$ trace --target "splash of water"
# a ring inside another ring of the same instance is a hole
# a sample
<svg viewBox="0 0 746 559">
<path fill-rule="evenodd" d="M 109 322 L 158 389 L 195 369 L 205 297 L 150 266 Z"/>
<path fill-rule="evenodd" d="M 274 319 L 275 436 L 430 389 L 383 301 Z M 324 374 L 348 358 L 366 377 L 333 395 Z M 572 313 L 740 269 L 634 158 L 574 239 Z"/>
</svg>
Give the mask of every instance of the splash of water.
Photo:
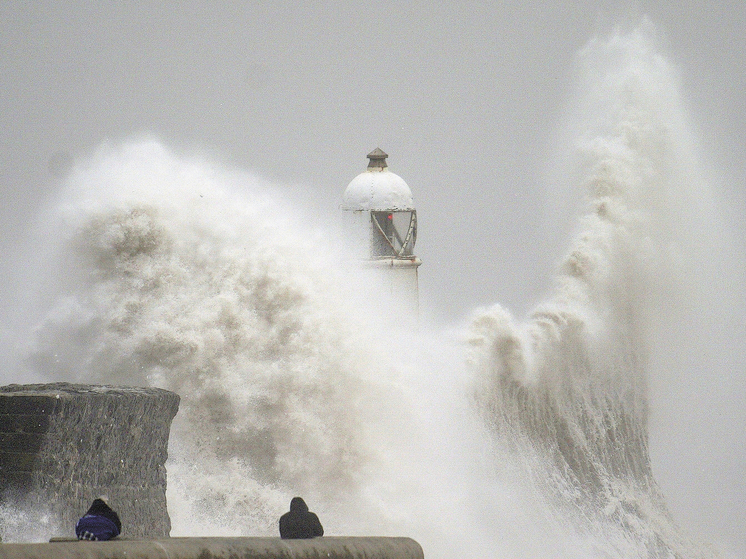
<svg viewBox="0 0 746 559">
<path fill-rule="evenodd" d="M 526 469 L 557 511 L 600 538 L 608 538 L 623 556 L 707 556 L 708 552 L 691 542 L 673 523 L 652 473 L 648 445 L 648 377 L 657 333 L 675 313 L 669 308 L 693 292 L 686 278 L 702 260 L 698 242 L 709 235 L 711 205 L 700 176 L 693 172 L 694 155 L 690 146 L 674 68 L 656 52 L 648 23 L 631 34 L 616 33 L 608 41 L 594 41 L 580 54 L 584 76 L 580 114 L 575 116 L 582 130 L 575 152 L 577 171 L 585 196 L 586 208 L 569 251 L 560 264 L 553 291 L 525 322 L 518 322 L 500 305 L 477 313 L 473 322 L 471 363 L 479 379 L 477 397 L 482 413 L 504 452 Z"/>
<path fill-rule="evenodd" d="M 671 520 L 651 472 L 647 426 L 647 379 L 658 305 L 673 292 L 671 266 L 686 266 L 691 247 L 683 224 L 690 223 L 689 200 L 699 197 L 697 178 L 690 170 L 676 82 L 669 64 L 656 53 L 647 32 L 640 30 L 591 43 L 580 56 L 585 73 L 577 167 L 589 203 L 551 294 L 524 324 L 498 306 L 476 312 L 470 331 L 471 350 L 467 369 L 454 331 L 431 331 L 425 324 L 419 334 L 380 327 L 372 301 L 370 278 L 355 276 L 353 293 L 338 263 L 347 259 L 327 249 L 332 232 L 303 227 L 305 218 L 259 178 L 172 153 L 154 140 L 102 147 L 87 163 L 74 168 L 52 219 L 54 281 L 47 282 L 49 309 L 37 328 L 29 366 L 55 380 L 154 385 L 179 392 L 183 402 L 171 432 L 168 499 L 174 535 L 276 535 L 276 521 L 293 495 L 302 494 L 321 518 L 328 534 L 412 535 L 422 543 L 427 556 L 542 557 L 696 557 L 705 553 L 688 541 Z M 477 407 L 469 396 L 476 385 Z"/>
<path fill-rule="evenodd" d="M 187 507 L 179 507 L 174 514 L 199 519 L 219 532 L 235 533 L 245 528 L 267 534 L 279 504 L 287 499 L 290 489 L 319 499 L 357 485 L 356 479 L 365 460 L 359 409 L 364 406 L 365 383 L 356 372 L 366 363 L 364 344 L 355 342 L 354 324 L 338 324 L 346 306 L 332 294 L 331 264 L 319 249 L 319 242 L 292 231 L 291 212 L 269 198 L 255 178 L 218 170 L 203 163 L 179 160 L 154 140 L 105 148 L 94 156 L 92 165 L 72 177 L 61 217 L 68 236 L 60 242 L 62 277 L 69 278 L 58 301 L 41 326 L 32 355 L 37 368 L 56 378 L 165 387 L 183 396 L 180 418 L 174 425 L 172 483 L 178 495 L 179 479 L 202 479 L 198 487 L 186 483 Z"/>
</svg>

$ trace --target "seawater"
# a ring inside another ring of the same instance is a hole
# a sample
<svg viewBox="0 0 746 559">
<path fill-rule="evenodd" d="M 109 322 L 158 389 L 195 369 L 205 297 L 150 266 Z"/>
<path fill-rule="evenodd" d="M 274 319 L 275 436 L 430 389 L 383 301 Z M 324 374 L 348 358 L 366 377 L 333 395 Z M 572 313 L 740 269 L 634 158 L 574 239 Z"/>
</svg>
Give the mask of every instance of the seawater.
<svg viewBox="0 0 746 559">
<path fill-rule="evenodd" d="M 653 343 L 682 311 L 675 303 L 696 292 L 695 261 L 708 249 L 715 211 L 696 166 L 675 70 L 657 50 L 648 25 L 591 42 L 579 55 L 577 99 L 567 125 L 565 193 L 557 194 L 577 210 L 574 233 L 547 295 L 524 320 L 498 305 L 475 310 L 467 326 L 398 328 L 377 303 L 375 279 L 350 268 L 342 230 L 310 225 L 306 215 L 271 184 L 250 173 L 176 153 L 154 138 L 103 144 L 88 160 L 77 163 L 43 221 L 46 233 L 37 253 L 40 264 L 33 306 L 39 317 L 24 360 L 28 378 L 162 387 L 180 393 L 183 402 L 172 428 L 168 465 L 168 501 L 174 536 L 277 535 L 277 520 L 293 496 L 302 495 L 332 535 L 407 535 L 420 541 L 428 558 L 471 557 L 709 557 L 715 554 L 678 527 L 653 476 L 649 452 L 649 375 L 662 361 Z"/>
</svg>

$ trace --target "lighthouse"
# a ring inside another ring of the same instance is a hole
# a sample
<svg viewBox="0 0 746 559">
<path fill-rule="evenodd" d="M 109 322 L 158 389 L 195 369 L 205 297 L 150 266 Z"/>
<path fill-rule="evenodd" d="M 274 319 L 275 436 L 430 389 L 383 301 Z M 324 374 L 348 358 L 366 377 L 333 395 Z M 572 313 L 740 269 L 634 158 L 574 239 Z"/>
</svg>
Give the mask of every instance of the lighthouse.
<svg viewBox="0 0 746 559">
<path fill-rule="evenodd" d="M 419 306 L 418 283 L 418 271 L 421 261 L 414 253 L 417 234 L 417 216 L 410 188 L 402 178 L 389 170 L 386 159 L 389 155 L 377 148 L 367 155 L 369 162 L 366 170 L 355 177 L 348 185 L 344 193 L 341 208 L 348 214 L 350 231 L 360 261 L 376 270 L 384 292 L 395 306 L 404 310 L 407 315 L 416 318 Z"/>
</svg>

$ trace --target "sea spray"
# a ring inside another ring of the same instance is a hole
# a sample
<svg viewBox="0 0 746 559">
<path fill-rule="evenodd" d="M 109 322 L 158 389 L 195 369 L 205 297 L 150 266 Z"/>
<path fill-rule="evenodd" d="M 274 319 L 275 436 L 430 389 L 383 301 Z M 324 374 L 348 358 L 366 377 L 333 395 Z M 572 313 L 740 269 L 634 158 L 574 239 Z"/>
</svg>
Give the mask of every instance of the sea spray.
<svg viewBox="0 0 746 559">
<path fill-rule="evenodd" d="M 165 387 L 182 395 L 182 408 L 174 424 L 170 484 L 173 500 L 181 503 L 173 512 L 176 533 L 183 519 L 214 533 L 270 533 L 274 516 L 293 492 L 330 500 L 344 489 L 358 486 L 362 464 L 368 463 L 357 405 L 366 393 L 358 371 L 367 362 L 364 343 L 349 347 L 355 335 L 344 333 L 345 302 L 331 293 L 333 271 L 309 233 L 299 234 L 278 199 L 269 199 L 254 177 L 214 169 L 209 163 L 176 158 L 155 141 L 144 141 L 103 148 L 72 175 L 60 206 L 63 240 L 58 300 L 39 328 L 32 358 L 52 378 Z"/>
<path fill-rule="evenodd" d="M 587 203 L 569 252 L 560 264 L 552 293 L 534 309 L 527 322 L 518 322 L 500 306 L 478 312 L 473 319 L 470 362 L 478 380 L 476 396 L 485 419 L 504 452 L 531 475 L 551 506 L 581 533 L 592 533 L 621 556 L 688 557 L 708 555 L 685 537 L 672 520 L 652 473 L 648 444 L 648 376 L 656 329 L 662 326 L 660 317 L 676 295 L 681 295 L 679 273 L 685 276 L 697 259 L 690 260 L 693 234 L 704 231 L 694 213 L 707 214 L 709 206 L 698 176 L 692 172 L 691 153 L 674 69 L 656 50 L 650 24 L 629 33 L 615 32 L 608 40 L 593 40 L 579 56 L 584 75 L 577 125 L 581 134 L 574 148 L 577 175 Z"/>
</svg>

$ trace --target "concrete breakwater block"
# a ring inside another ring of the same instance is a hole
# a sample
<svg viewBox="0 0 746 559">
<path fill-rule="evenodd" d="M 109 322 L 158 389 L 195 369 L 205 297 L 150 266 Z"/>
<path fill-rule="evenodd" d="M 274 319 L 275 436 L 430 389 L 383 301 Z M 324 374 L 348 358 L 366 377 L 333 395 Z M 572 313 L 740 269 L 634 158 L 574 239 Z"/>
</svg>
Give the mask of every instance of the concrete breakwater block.
<svg viewBox="0 0 746 559">
<path fill-rule="evenodd" d="M 171 529 L 166 504 L 166 469 L 167 449 L 171 423 L 178 410 L 179 395 L 162 389 L 60 383 L 27 385 L 11 385 L 0 387 L 0 500 L 3 504 L 27 512 L 39 511 L 50 516 L 62 535 L 73 534 L 76 520 L 84 514 L 94 498 L 104 496 L 121 518 L 124 535 L 135 537 L 167 537 Z"/>
<path fill-rule="evenodd" d="M 52 557 L 56 559 L 146 559 L 226 559 L 231 558 L 266 559 L 423 559 L 424 555 L 421 547 L 414 539 L 402 537 L 324 537 L 305 540 L 282 540 L 278 538 L 248 538 L 174 538 L 155 540 L 130 541 L 117 539 L 104 542 L 59 542 L 36 544 L 0 544 L 0 559 L 46 559 Z"/>
</svg>

